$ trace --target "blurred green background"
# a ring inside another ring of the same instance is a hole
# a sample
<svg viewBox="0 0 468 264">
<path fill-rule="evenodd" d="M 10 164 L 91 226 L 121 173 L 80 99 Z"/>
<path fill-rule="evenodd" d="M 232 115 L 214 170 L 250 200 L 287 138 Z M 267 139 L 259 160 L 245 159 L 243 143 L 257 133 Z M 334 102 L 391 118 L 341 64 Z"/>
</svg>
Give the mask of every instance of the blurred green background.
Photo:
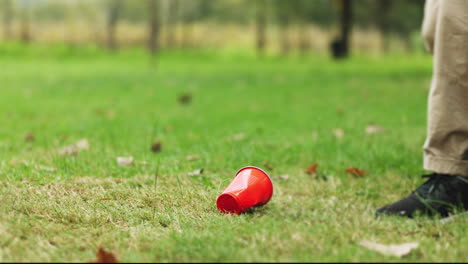
<svg viewBox="0 0 468 264">
<path fill-rule="evenodd" d="M 260 54 L 297 55 L 330 53 L 341 59 L 351 53 L 361 53 L 375 55 L 397 52 L 421 52 L 422 48 L 419 33 L 424 7 L 424 0 L 248 0 L 141 0 L 137 1 L 123 0 L 0 0 L 0 6 L 2 29 L 1 40 L 5 42 L 18 41 L 24 43 L 63 43 L 73 47 L 84 45 L 104 47 L 112 51 L 130 47 L 142 47 L 154 54 L 162 50 L 184 49 L 197 50 L 241 50 Z"/>
</svg>

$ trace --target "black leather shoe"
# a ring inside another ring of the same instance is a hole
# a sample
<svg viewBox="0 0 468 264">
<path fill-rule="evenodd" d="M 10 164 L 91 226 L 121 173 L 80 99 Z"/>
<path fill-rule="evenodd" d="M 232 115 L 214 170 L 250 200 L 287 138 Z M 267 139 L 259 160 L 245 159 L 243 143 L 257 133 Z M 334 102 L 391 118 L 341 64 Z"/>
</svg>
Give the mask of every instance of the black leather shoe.
<svg viewBox="0 0 468 264">
<path fill-rule="evenodd" d="M 458 209 L 464 210 L 468 210 L 468 177 L 457 176 L 451 175 L 434 173 L 429 175 L 422 176 L 429 179 L 414 191 L 407 197 L 399 201 L 381 208 L 376 211 L 376 216 L 387 215 L 398 215 L 412 218 L 417 214 L 430 216 L 434 216 L 438 215 L 442 217 L 447 217 L 453 212 Z"/>
</svg>

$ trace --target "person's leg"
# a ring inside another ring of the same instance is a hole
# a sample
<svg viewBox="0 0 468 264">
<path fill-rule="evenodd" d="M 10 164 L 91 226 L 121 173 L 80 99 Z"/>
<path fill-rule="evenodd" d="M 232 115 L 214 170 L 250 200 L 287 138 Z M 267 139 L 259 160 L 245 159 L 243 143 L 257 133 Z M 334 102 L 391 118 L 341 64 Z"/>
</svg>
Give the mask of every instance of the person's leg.
<svg viewBox="0 0 468 264">
<path fill-rule="evenodd" d="M 424 147 L 424 169 L 431 171 L 447 174 L 468 176 L 468 0 L 453 0 L 447 1 L 443 0 L 436 3 L 434 8 L 438 9 L 436 23 L 427 23 L 426 36 L 430 42 L 430 32 L 434 30 L 433 49 L 434 62 L 433 67 L 433 78 L 429 98 L 427 137 Z"/>
<path fill-rule="evenodd" d="M 435 173 L 425 176 L 430 179 L 422 185 L 406 198 L 377 210 L 377 215 L 388 214 L 412 217 L 418 211 L 423 214 L 448 216 L 456 206 L 462 206 L 465 210 L 468 209 L 468 170 L 468 0 L 427 0 L 425 10 L 425 16 L 422 30 L 426 46 L 433 55 L 433 77 L 429 96 L 427 138 L 424 147 L 424 168 Z"/>
</svg>

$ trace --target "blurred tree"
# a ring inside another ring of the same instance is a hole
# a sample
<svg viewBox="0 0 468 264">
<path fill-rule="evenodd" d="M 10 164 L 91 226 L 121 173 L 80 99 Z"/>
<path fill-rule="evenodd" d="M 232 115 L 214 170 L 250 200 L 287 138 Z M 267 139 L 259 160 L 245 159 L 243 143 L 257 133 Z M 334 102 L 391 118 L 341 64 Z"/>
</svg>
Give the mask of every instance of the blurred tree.
<svg viewBox="0 0 468 264">
<path fill-rule="evenodd" d="M 178 22 L 179 14 L 179 0 L 167 0 L 168 8 L 168 14 L 167 21 L 165 27 L 166 31 L 165 38 L 166 47 L 167 46 L 172 48 L 176 46 L 176 30 Z"/>
<path fill-rule="evenodd" d="M 12 38 L 13 36 L 12 26 L 13 18 L 13 1 L 11 0 L 3 0 L 2 2 L 3 16 L 3 29 L 4 39 L 8 40 Z"/>
<path fill-rule="evenodd" d="M 391 10 L 394 2 L 391 0 L 378 0 L 380 1 L 376 1 L 376 9 L 374 13 L 375 15 L 375 20 L 378 28 L 382 36 L 382 48 L 386 53 L 389 49 L 388 37 L 387 39 L 386 36 L 389 33 L 391 25 L 389 19 Z"/>
<path fill-rule="evenodd" d="M 340 14 L 340 37 L 334 40 L 331 44 L 331 48 L 333 57 L 337 59 L 344 58 L 348 57 L 350 48 L 349 42 L 352 25 L 352 0 L 337 0 L 339 1 L 334 1 L 335 5 L 338 10 Z"/>
<path fill-rule="evenodd" d="M 304 54 L 310 50 L 310 36 L 308 28 L 309 24 L 310 18 L 309 19 L 310 14 L 309 10 L 311 6 L 310 4 L 315 1 L 301 0 L 296 0 L 297 4 L 296 5 L 296 11 L 298 23 L 298 31 L 299 35 L 298 44 L 298 48 L 301 53 Z"/>
<path fill-rule="evenodd" d="M 123 4 L 123 0 L 109 0 L 108 2 L 107 31 L 107 46 L 111 51 L 115 51 L 117 48 L 116 33 L 116 29 L 121 13 L 122 6 Z"/>
<path fill-rule="evenodd" d="M 424 10 L 424 0 L 392 0 L 392 8 L 389 14 L 389 24 L 391 25 L 389 28 L 389 32 L 395 34 L 403 43 L 408 51 L 411 51 L 413 48 L 412 42 L 411 35 L 414 31 L 419 31 L 422 22 Z"/>
<path fill-rule="evenodd" d="M 148 48 L 150 52 L 150 53 L 154 55 L 158 50 L 159 35 L 161 22 L 160 15 L 159 16 L 160 10 L 160 1 L 158 0 L 146 0 L 148 1 L 149 23 L 149 29 Z"/>
<path fill-rule="evenodd" d="M 20 15 L 20 38 L 22 42 L 27 44 L 31 42 L 32 38 L 31 27 L 32 3 L 28 0 L 24 0 L 19 2 L 21 4 Z"/>
<path fill-rule="evenodd" d="M 183 4 L 179 6 L 179 14 L 180 36 L 179 43 L 180 47 L 184 48 L 188 48 L 192 46 L 192 41 L 191 36 L 192 38 L 193 25 L 192 23 L 196 20 L 197 14 L 197 4 L 198 4 L 196 0 L 192 0 L 190 1 L 182 1 Z"/>
<path fill-rule="evenodd" d="M 390 52 L 390 41 L 394 35 L 403 43 L 407 50 L 412 50 L 413 46 L 411 35 L 416 31 L 419 31 L 423 16 L 424 10 L 424 0 L 362 0 L 358 1 L 355 1 L 355 17 L 354 21 L 357 26 L 362 29 L 368 29 L 376 26 L 382 37 L 382 45 L 381 49 L 386 52 Z"/>
<path fill-rule="evenodd" d="M 298 2 L 296 1 L 292 1 L 276 0 L 273 2 L 278 23 L 279 34 L 278 34 L 280 46 L 280 51 L 282 55 L 287 55 L 291 52 L 290 37 L 290 26 L 292 22 L 294 15 L 294 11 L 292 3 Z"/>
<path fill-rule="evenodd" d="M 34 12 L 36 16 L 36 19 L 49 22 L 58 23 L 62 22 L 66 19 L 68 11 L 66 12 L 70 5 L 69 1 L 64 2 L 63 0 L 49 0 L 42 2 L 34 8 Z"/>
<path fill-rule="evenodd" d="M 266 0 L 257 0 L 255 1 L 256 7 L 256 42 L 257 54 L 262 56 L 265 51 L 266 44 L 267 16 L 267 4 Z"/>
</svg>

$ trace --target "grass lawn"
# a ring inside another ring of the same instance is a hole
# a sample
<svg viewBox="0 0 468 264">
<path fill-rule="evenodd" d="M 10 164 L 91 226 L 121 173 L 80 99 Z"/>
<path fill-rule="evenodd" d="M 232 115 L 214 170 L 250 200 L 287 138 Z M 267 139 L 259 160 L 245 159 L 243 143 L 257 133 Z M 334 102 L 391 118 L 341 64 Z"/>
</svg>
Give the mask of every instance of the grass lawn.
<svg viewBox="0 0 468 264">
<path fill-rule="evenodd" d="M 422 55 L 398 56 L 377 59 L 357 57 L 341 62 L 334 62 L 325 57 L 257 59 L 253 56 L 231 53 L 163 53 L 157 63 L 151 62 L 142 51 L 124 51 L 115 55 L 93 50 L 78 50 L 75 56 L 64 48 L 54 51 L 38 47 L 0 46 L 0 117 L 0 261 L 47 261 L 84 262 L 93 260 L 99 246 L 116 254 L 120 261 L 132 262 L 335 261 L 467 261 L 465 247 L 468 243 L 467 217 L 460 217 L 449 223 L 424 219 L 374 218 L 375 209 L 402 197 L 422 182 L 421 150 L 425 135 L 427 93 L 431 75 L 431 57 Z M 238 216 L 225 215 L 218 212 L 215 203 L 217 197 L 231 181 L 238 169 L 249 164 L 265 169 L 274 179 L 274 196 L 267 205 Z M 385 244 L 420 242 L 420 247 L 403 259 L 381 255 L 360 246 L 358 242 L 365 239 Z M 82 139 L 88 139 L 90 150 L 81 150 L 78 155 L 60 155 L 61 149 Z M 115 158 L 133 156 L 135 161 L 131 166 L 120 167 Z M 354 176 L 344 171 L 352 166 L 366 171 L 366 175 Z M 374 134 L 365 133 L 365 129 L 371 123 L 384 130 Z M 311 176 L 304 171 L 312 164 L 318 164 L 317 174 Z M 191 94 L 191 103 L 181 104 L 177 99 L 184 94 Z M 153 153 L 150 146 L 158 140 L 162 145 L 161 152 Z M 203 174 L 190 176 L 190 172 L 203 168 Z"/>
</svg>

